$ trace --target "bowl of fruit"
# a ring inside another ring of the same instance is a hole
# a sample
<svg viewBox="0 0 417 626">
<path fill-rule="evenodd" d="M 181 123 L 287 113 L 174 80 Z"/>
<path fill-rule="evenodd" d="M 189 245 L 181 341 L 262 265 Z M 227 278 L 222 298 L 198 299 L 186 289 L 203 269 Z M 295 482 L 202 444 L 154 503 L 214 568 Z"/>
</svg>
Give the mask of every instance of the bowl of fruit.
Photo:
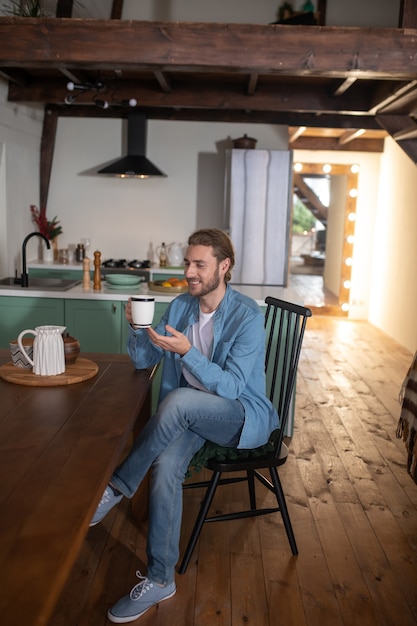
<svg viewBox="0 0 417 626">
<path fill-rule="evenodd" d="M 161 280 L 152 281 L 148 283 L 148 288 L 152 291 L 157 291 L 167 293 L 183 293 L 188 291 L 188 284 L 185 278 L 174 277 L 176 276 L 172 277 Z"/>
</svg>

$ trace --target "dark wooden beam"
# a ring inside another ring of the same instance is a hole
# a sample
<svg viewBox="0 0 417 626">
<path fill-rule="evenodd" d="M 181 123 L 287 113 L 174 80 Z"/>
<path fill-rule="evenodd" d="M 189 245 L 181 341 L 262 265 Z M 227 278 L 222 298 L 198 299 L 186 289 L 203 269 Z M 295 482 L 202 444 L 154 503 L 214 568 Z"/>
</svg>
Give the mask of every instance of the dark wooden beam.
<svg viewBox="0 0 417 626">
<path fill-rule="evenodd" d="M 58 118 L 58 111 L 53 108 L 45 107 L 42 137 L 41 142 L 40 167 L 40 207 L 47 207 L 49 188 L 52 166 L 55 143 L 56 133 Z"/>
<path fill-rule="evenodd" d="M 73 3 L 74 0 L 59 0 L 57 1 L 56 12 L 56 17 L 59 18 L 71 18 L 72 15 Z"/>
<path fill-rule="evenodd" d="M 333 96 L 338 96 L 344 94 L 357 80 L 357 78 L 352 76 L 348 78 L 343 81 L 338 85 L 333 92 Z"/>
<path fill-rule="evenodd" d="M 340 146 L 344 145 L 352 141 L 353 141 L 364 134 L 365 130 L 366 129 L 357 129 L 355 130 L 347 131 L 342 135 L 339 138 L 338 142 Z"/>
<path fill-rule="evenodd" d="M 321 25 L 325 25 L 326 23 L 326 8 L 327 0 L 318 0 L 317 3 L 317 11 L 319 14 L 318 24 Z"/>
<path fill-rule="evenodd" d="M 163 72 L 159 71 L 155 71 L 154 73 L 157 80 L 161 88 L 164 93 L 170 93 L 171 91 L 171 84 L 169 79 L 167 75 Z"/>
<path fill-rule="evenodd" d="M 304 27 L 284 25 L 266 25 L 136 21 L 132 20 L 82 20 L 42 18 L 19 20 L 12 18 L 0 18 L 0 66 L 55 68 L 61 66 L 101 70 L 115 68 L 126 70 L 134 68 L 187 71 L 214 71 L 220 69 L 248 74 L 257 73 L 307 76 L 324 75 L 345 78 L 351 76 L 375 78 L 394 75 L 399 78 L 414 79 L 417 73 L 417 56 L 415 52 L 416 30 L 380 29 L 337 27 Z"/>
<path fill-rule="evenodd" d="M 253 95 L 256 91 L 257 86 L 259 78 L 259 74 L 250 74 L 247 87 L 247 92 L 246 90 L 247 95 Z"/>
<path fill-rule="evenodd" d="M 378 109 L 378 113 L 387 114 L 395 113 L 397 115 L 411 115 L 417 113 L 417 81 L 413 81 L 409 83 L 408 88 L 399 93 L 396 94 L 396 98 Z"/>
<path fill-rule="evenodd" d="M 17 68 L 0 68 L 0 77 L 12 83 L 20 86 L 24 86 L 30 83 L 30 77 L 26 71 L 21 70 Z"/>
<path fill-rule="evenodd" d="M 382 129 L 383 128 L 393 137 L 397 134 L 398 137 L 400 132 L 409 127 L 410 123 L 410 119 L 408 116 L 400 115 L 378 115 L 376 118 Z M 406 139 L 402 140 L 398 140 L 397 143 L 401 148 L 414 163 L 417 163 L 417 141 L 414 139 Z"/>
<path fill-rule="evenodd" d="M 206 121 L 234 123 L 252 123 L 294 126 L 305 126 L 317 128 L 339 128 L 350 129 L 359 127 L 371 130 L 381 130 L 380 126 L 373 116 L 321 115 L 293 112 L 250 111 L 252 112 L 211 109 L 182 109 L 139 107 L 150 119 L 178 121 Z M 93 117 L 126 118 L 131 109 L 119 107 L 111 107 L 104 109 L 76 105 L 68 106 L 63 104 L 50 106 L 58 111 L 58 116 L 71 117 Z"/>
<path fill-rule="evenodd" d="M 411 125 L 404 129 L 396 132 L 393 136 L 394 139 L 399 142 L 406 139 L 417 139 L 417 124 L 413 121 Z"/>
<path fill-rule="evenodd" d="M 255 93 L 249 96 L 245 93 L 244 82 L 226 83 L 220 80 L 207 82 L 195 80 L 190 83 L 176 81 L 174 89 L 168 93 L 156 90 L 154 81 L 130 81 L 122 80 L 106 83 L 110 92 L 114 94 L 118 101 L 134 98 L 144 107 L 218 109 L 272 111 L 295 111 L 320 114 L 330 113 L 359 114 L 365 115 L 368 111 L 370 100 L 369 90 L 356 88 L 355 93 L 348 92 L 345 96 L 334 97 L 328 94 L 326 87 L 310 89 L 308 85 L 293 83 L 276 85 L 268 83 L 257 89 Z M 9 100 L 15 102 L 47 102 L 53 104 L 61 104 L 67 95 L 66 82 L 60 84 L 47 80 L 37 80 L 26 86 L 9 85 Z M 94 93 L 90 91 L 78 95 L 77 103 L 92 106 Z"/>
<path fill-rule="evenodd" d="M 112 5 L 111 15 L 111 19 L 121 19 L 123 10 L 123 1 L 125 0 L 113 0 Z"/>
<path fill-rule="evenodd" d="M 381 112 L 386 108 L 393 104 L 396 108 L 401 102 L 403 97 L 412 91 L 417 87 L 417 80 L 413 80 L 411 81 L 400 81 L 393 83 L 385 83 L 383 84 L 375 90 L 372 100 L 372 105 L 369 110 L 369 114 L 376 114 L 377 112 Z"/>
<path fill-rule="evenodd" d="M 288 141 L 290 145 L 294 142 L 302 135 L 305 133 L 307 127 L 305 126 L 300 126 L 295 129 L 293 133 L 289 134 Z"/>
<path fill-rule="evenodd" d="M 331 137 L 306 137 L 302 136 L 290 145 L 291 149 L 308 150 L 317 151 L 315 150 L 338 151 L 360 152 L 381 153 L 384 151 L 384 139 L 366 139 L 360 138 L 342 146 L 340 144 L 337 138 Z"/>
<path fill-rule="evenodd" d="M 415 0 L 401 0 L 400 8 L 399 25 L 400 28 L 417 28 L 417 4 Z"/>
</svg>

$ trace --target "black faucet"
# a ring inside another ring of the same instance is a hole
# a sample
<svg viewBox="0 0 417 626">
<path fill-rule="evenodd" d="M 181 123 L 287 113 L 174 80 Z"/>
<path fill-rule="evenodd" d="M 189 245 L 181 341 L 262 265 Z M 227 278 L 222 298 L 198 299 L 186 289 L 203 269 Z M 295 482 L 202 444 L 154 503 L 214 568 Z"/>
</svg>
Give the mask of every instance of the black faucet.
<svg viewBox="0 0 417 626">
<path fill-rule="evenodd" d="M 50 249 L 50 242 L 46 236 L 39 232 L 33 232 L 28 235 L 25 238 L 22 245 L 22 273 L 20 279 L 16 278 L 14 280 L 15 284 L 19 284 L 23 287 L 28 287 L 29 285 L 27 269 L 26 258 L 26 247 L 28 240 L 35 236 L 42 238 L 46 243 L 48 249 Z"/>
</svg>

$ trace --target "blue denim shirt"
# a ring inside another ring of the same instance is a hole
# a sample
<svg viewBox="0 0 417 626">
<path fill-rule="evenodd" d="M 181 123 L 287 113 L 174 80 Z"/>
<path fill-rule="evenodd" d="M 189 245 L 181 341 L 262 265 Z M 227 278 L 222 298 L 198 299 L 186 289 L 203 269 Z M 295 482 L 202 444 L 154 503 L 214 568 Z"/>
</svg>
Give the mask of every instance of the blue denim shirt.
<svg viewBox="0 0 417 626">
<path fill-rule="evenodd" d="M 254 448 L 266 443 L 271 432 L 278 427 L 278 416 L 273 406 L 265 394 L 266 384 L 264 368 L 265 348 L 264 314 L 254 300 L 237 292 L 227 285 L 226 293 L 213 317 L 213 343 L 211 360 L 193 347 L 182 357 L 175 353 L 163 350 L 157 347 L 149 340 L 146 330 L 136 330 L 130 329 L 127 347 L 128 354 L 137 368 L 144 368 L 157 364 L 164 356 L 159 402 L 171 391 L 180 386 L 182 366 L 186 367 L 209 391 L 225 398 L 240 400 L 246 413 L 238 448 Z M 154 329 L 160 334 L 167 334 L 165 327 L 166 323 L 184 334 L 199 318 L 199 299 L 188 294 L 181 294 L 171 302 L 161 320 Z"/>
</svg>

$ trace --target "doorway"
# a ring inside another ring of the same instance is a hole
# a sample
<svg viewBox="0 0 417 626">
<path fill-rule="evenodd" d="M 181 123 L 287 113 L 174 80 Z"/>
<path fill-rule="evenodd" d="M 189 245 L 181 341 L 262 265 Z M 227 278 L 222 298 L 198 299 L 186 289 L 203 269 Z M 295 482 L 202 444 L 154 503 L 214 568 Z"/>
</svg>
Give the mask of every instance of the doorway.
<svg viewBox="0 0 417 626">
<path fill-rule="evenodd" d="M 310 307 L 315 313 L 333 315 L 347 315 L 349 310 L 349 302 L 356 207 L 357 188 L 359 167 L 355 165 L 345 165 L 325 163 L 297 163 L 293 166 L 293 196 L 292 229 L 289 269 L 289 285 L 300 297 L 305 305 Z M 305 221 L 300 220 L 299 210 L 300 204 L 309 219 Z"/>
</svg>

